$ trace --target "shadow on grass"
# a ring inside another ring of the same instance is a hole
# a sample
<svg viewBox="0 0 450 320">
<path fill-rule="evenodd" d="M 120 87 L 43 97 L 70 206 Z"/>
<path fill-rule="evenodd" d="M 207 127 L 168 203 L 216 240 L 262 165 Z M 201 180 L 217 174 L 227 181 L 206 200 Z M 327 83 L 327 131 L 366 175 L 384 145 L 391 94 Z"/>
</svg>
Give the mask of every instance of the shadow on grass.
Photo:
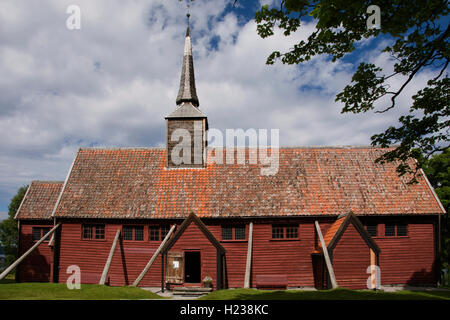
<svg viewBox="0 0 450 320">
<path fill-rule="evenodd" d="M 0 280 L 0 284 L 7 284 L 16 283 L 15 279 L 15 275 L 13 274 L 8 274 L 5 278 Z"/>
<path fill-rule="evenodd" d="M 334 290 L 306 291 L 295 290 L 283 291 L 275 291 L 248 289 L 236 289 L 216 291 L 212 293 L 200 298 L 200 300 L 419 300 L 442 299 L 450 299 L 450 291 L 401 291 L 393 293 L 380 291 L 360 290 L 351 290 L 338 288 Z"/>
<path fill-rule="evenodd" d="M 7 284 L 16 283 L 14 279 L 2 279 L 1 281 L 0 279 L 0 284 Z"/>
</svg>

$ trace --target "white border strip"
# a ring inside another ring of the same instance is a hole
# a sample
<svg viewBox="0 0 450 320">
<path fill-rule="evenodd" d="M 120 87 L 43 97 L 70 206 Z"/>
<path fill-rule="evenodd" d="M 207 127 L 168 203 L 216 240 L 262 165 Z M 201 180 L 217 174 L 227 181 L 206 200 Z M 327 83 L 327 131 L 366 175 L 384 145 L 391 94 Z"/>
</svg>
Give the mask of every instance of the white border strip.
<svg viewBox="0 0 450 320">
<path fill-rule="evenodd" d="M 442 211 L 443 214 L 447 213 L 446 212 L 439 198 L 435 192 L 434 188 L 433 187 L 429 181 L 422 168 L 419 168 L 419 170 L 425 179 L 426 182 L 434 197 Z"/>
<path fill-rule="evenodd" d="M 34 181 L 31 181 L 23 198 L 16 213 L 14 217 L 14 220 L 16 220 L 19 213 L 23 204 Z"/>
<path fill-rule="evenodd" d="M 69 171 L 67 175 L 60 193 L 53 209 L 51 216 L 52 217 L 54 218 L 54 215 L 56 211 L 62 197 L 62 195 L 64 191 L 71 173 L 75 162 L 81 150 L 81 148 L 80 148 L 77 153 L 70 167 Z"/>
</svg>

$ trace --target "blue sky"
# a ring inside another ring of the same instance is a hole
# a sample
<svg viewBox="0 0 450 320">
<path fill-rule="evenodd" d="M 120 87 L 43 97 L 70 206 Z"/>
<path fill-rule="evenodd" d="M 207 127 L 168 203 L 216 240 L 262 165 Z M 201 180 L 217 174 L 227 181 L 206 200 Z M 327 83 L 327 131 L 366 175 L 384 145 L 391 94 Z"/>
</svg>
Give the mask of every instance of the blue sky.
<svg viewBox="0 0 450 320">
<path fill-rule="evenodd" d="M 176 0 L 39 0 L 3 0 L 0 9 L 0 134 L 0 212 L 4 212 L 17 189 L 33 180 L 63 180 L 79 147 L 162 146 L 165 140 L 164 116 L 174 110 L 180 75 L 186 24 L 185 5 Z M 396 123 L 400 113 L 407 110 L 411 95 L 426 84 L 427 74 L 419 74 L 400 99 L 398 108 L 381 116 L 371 113 L 360 115 L 340 114 L 341 106 L 334 101 L 336 94 L 348 83 L 357 64 L 364 60 L 374 62 L 385 68 L 392 68 L 392 60 L 377 50 L 387 44 L 385 39 L 374 39 L 361 43 L 362 49 L 354 58 L 332 63 L 324 57 L 317 57 L 301 67 L 278 64 L 271 66 L 265 64 L 267 56 L 274 50 L 286 50 L 314 31 L 314 21 L 305 21 L 300 29 L 288 39 L 279 32 L 265 40 L 257 35 L 253 16 L 261 1 L 238 1 L 238 7 L 231 7 L 233 1 L 219 0 L 195 0 L 191 9 L 191 19 L 196 81 L 201 110 L 208 116 L 210 127 L 221 129 L 232 128 L 280 128 L 280 146 L 322 145 L 369 145 L 371 136 Z M 81 30 L 66 29 L 67 7 L 75 3 L 81 8 Z M 402 79 L 393 79 L 394 87 Z"/>
</svg>

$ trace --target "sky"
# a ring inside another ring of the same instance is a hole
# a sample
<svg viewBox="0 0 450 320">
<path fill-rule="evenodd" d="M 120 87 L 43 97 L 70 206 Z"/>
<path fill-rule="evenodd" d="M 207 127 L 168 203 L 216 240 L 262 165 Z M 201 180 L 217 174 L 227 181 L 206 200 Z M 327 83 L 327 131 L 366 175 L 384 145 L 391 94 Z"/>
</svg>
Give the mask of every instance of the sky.
<svg viewBox="0 0 450 320">
<path fill-rule="evenodd" d="M 2 0 L 0 6 L 0 211 L 5 212 L 11 199 L 20 187 L 34 180 L 64 180 L 78 149 L 82 147 L 142 147 L 165 146 L 165 116 L 174 111 L 180 78 L 186 23 L 186 5 L 178 0 Z M 278 32 L 272 37 L 263 40 L 257 35 L 254 14 L 261 4 L 272 1 L 239 1 L 235 8 L 232 0 L 195 0 L 191 6 L 191 30 L 197 91 L 201 111 L 207 115 L 210 128 L 224 129 L 280 129 L 280 146 L 339 145 L 369 145 L 371 136 L 397 123 L 400 113 L 407 110 L 411 95 L 426 84 L 427 73 L 420 74 L 400 98 L 398 108 L 384 114 L 341 114 L 342 105 L 335 102 L 335 96 L 348 84 L 357 65 L 361 62 L 374 62 L 385 68 L 392 68 L 393 61 L 378 51 L 387 44 L 385 40 L 369 39 L 358 44 L 360 50 L 358 56 L 333 63 L 326 57 L 316 57 L 303 66 L 265 65 L 266 58 L 274 50 L 286 50 L 314 31 L 314 21 L 304 21 L 300 29 L 288 39 Z M 68 6 L 76 4 L 81 9 L 81 29 L 69 30 L 66 25 Z M 392 78 L 392 86 L 398 85 L 401 79 Z"/>
</svg>

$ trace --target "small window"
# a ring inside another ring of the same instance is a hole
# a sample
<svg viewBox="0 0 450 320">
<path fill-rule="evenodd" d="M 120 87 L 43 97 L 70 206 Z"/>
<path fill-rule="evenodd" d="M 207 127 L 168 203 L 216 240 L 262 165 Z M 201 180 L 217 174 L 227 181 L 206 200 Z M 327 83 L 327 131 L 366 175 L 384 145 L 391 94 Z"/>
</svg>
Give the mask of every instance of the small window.
<svg viewBox="0 0 450 320">
<path fill-rule="evenodd" d="M 375 237 L 377 236 L 377 226 L 376 224 L 372 224 L 370 225 L 366 225 L 366 229 L 370 236 Z"/>
<path fill-rule="evenodd" d="M 135 232 L 135 240 L 139 241 L 143 241 L 144 239 L 144 233 L 143 226 L 136 226 L 134 230 Z"/>
<path fill-rule="evenodd" d="M 123 239 L 126 240 L 130 240 L 143 241 L 144 239 L 144 227 L 142 226 L 123 226 Z"/>
<path fill-rule="evenodd" d="M 124 226 L 123 229 L 123 239 L 126 240 L 133 240 L 133 228 L 130 226 Z"/>
<path fill-rule="evenodd" d="M 41 238 L 41 232 L 40 228 L 35 227 L 34 226 L 32 230 L 33 234 L 33 240 L 36 241 L 40 240 Z"/>
<path fill-rule="evenodd" d="M 230 240 L 234 239 L 232 237 L 232 227 L 222 227 L 222 240 Z"/>
<path fill-rule="evenodd" d="M 167 235 L 170 229 L 169 226 L 160 226 L 162 227 L 156 226 L 150 226 L 149 229 L 149 240 L 151 241 L 155 241 L 164 240 L 164 239 Z"/>
<path fill-rule="evenodd" d="M 407 236 L 407 225 L 405 224 L 401 224 L 397 225 L 397 236 Z"/>
<path fill-rule="evenodd" d="M 82 238 L 85 239 L 93 239 L 100 240 L 105 239 L 105 225 L 82 225 Z"/>
<path fill-rule="evenodd" d="M 283 239 L 284 237 L 284 228 L 281 226 L 277 226 L 273 225 L 272 228 L 272 238 L 275 239 Z"/>
<path fill-rule="evenodd" d="M 385 227 L 385 236 L 387 236 L 392 237 L 390 236 L 395 236 L 395 225 L 391 224 L 386 224 Z"/>
<path fill-rule="evenodd" d="M 246 239 L 245 234 L 245 225 L 239 225 L 235 226 L 223 226 L 222 229 L 222 240 L 244 240 Z"/>
<path fill-rule="evenodd" d="M 150 226 L 149 229 L 149 235 L 150 241 L 159 241 L 159 227 L 154 226 Z"/>
<path fill-rule="evenodd" d="M 298 225 L 296 224 L 291 224 L 287 225 L 272 225 L 272 239 L 298 239 Z"/>
<path fill-rule="evenodd" d="M 388 236 L 407 236 L 407 224 L 386 224 L 385 227 L 385 235 Z"/>
<path fill-rule="evenodd" d="M 51 230 L 50 229 L 49 227 L 33 227 L 32 229 L 33 239 L 34 241 L 38 241 Z"/>
<path fill-rule="evenodd" d="M 238 240 L 245 240 L 245 226 L 236 226 L 235 229 L 235 239 Z"/>
<path fill-rule="evenodd" d="M 91 225 L 83 225 L 83 232 L 82 230 L 83 239 L 92 239 L 93 235 L 92 229 L 93 231 L 93 226 Z"/>
<path fill-rule="evenodd" d="M 294 239 L 292 238 L 298 238 L 298 226 L 294 225 L 290 226 L 286 226 L 286 238 Z"/>
<path fill-rule="evenodd" d="M 164 239 L 167 235 L 170 229 L 168 226 L 162 226 L 161 229 L 161 240 L 165 240 Z"/>
<path fill-rule="evenodd" d="M 96 225 L 95 228 L 95 239 L 105 239 L 105 226 L 103 225 Z"/>
</svg>

